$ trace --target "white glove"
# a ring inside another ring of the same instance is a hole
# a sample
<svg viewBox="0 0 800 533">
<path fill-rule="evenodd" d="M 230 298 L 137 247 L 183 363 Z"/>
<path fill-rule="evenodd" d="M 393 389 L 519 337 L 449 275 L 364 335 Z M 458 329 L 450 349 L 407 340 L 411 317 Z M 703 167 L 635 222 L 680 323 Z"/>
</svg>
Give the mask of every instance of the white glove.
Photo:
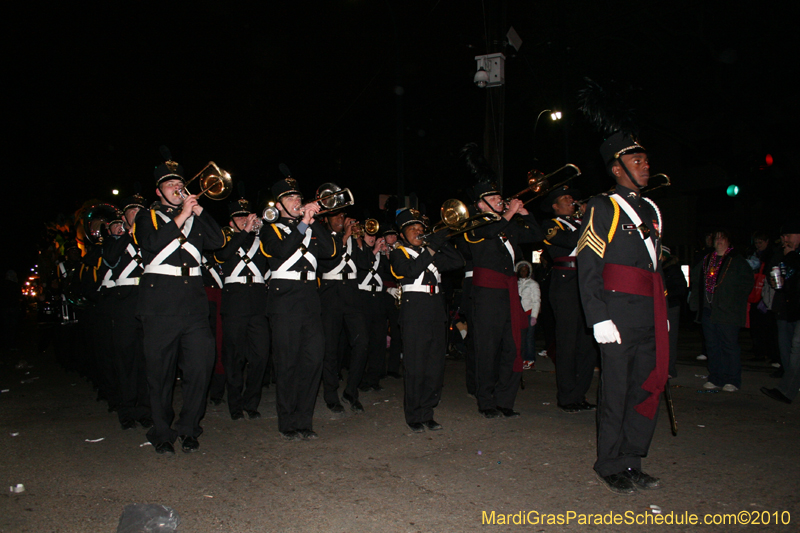
<svg viewBox="0 0 800 533">
<path fill-rule="evenodd" d="M 621 337 L 613 321 L 609 319 L 595 324 L 593 326 L 593 331 L 596 341 L 601 344 L 612 343 L 616 343 L 621 344 Z"/>
<path fill-rule="evenodd" d="M 387 287 L 386 292 L 392 296 L 394 298 L 398 297 L 397 296 L 397 288 L 391 287 Z"/>
<path fill-rule="evenodd" d="M 670 331 L 670 324 L 669 319 L 667 322 L 668 332 Z"/>
</svg>

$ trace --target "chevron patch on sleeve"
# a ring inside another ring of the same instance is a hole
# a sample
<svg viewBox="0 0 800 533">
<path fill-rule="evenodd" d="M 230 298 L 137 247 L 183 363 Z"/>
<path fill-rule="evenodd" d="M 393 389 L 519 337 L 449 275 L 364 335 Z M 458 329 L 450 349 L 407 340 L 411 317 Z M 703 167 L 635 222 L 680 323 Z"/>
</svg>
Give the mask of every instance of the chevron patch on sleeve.
<svg viewBox="0 0 800 533">
<path fill-rule="evenodd" d="M 603 259 L 605 250 L 606 243 L 595 231 L 593 225 L 593 220 L 594 208 L 591 209 L 589 217 L 589 221 L 582 234 L 577 247 L 577 252 L 580 253 L 584 247 L 588 247 Z"/>
</svg>

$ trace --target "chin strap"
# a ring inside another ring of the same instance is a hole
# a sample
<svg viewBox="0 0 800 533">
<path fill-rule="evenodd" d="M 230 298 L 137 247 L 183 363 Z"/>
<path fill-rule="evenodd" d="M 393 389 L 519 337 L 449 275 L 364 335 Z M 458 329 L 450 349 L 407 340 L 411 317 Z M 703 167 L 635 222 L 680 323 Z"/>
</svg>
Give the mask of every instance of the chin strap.
<svg viewBox="0 0 800 533">
<path fill-rule="evenodd" d="M 645 188 L 645 186 L 641 185 L 635 180 L 630 172 L 620 157 L 617 160 L 629 178 L 630 180 L 637 188 L 641 190 Z"/>
</svg>

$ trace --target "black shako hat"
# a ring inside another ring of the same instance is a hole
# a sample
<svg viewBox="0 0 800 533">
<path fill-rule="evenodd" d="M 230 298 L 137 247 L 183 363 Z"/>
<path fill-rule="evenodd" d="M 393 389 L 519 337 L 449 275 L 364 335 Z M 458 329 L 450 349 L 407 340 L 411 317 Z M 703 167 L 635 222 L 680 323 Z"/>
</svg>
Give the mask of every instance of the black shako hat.
<svg viewBox="0 0 800 533">
<path fill-rule="evenodd" d="M 646 152 L 645 148 L 639 144 L 636 138 L 632 134 L 621 131 L 617 131 L 607 138 L 600 147 L 600 153 L 606 166 L 607 166 L 613 161 L 618 159 L 623 155 Z"/>
<path fill-rule="evenodd" d="M 129 209 L 134 208 L 146 209 L 145 204 L 146 206 L 147 201 L 140 193 L 136 193 L 128 197 L 123 201 L 122 214 Z"/>
<path fill-rule="evenodd" d="M 489 182 L 481 181 L 476 183 L 473 187 L 472 192 L 472 197 L 475 203 L 476 203 L 482 199 L 486 196 L 496 195 L 501 194 L 497 186 L 494 182 Z"/>
<path fill-rule="evenodd" d="M 250 208 L 250 203 L 244 197 L 229 203 L 229 214 L 231 218 L 238 216 L 248 216 L 253 213 Z"/>
<path fill-rule="evenodd" d="M 297 182 L 294 178 L 285 178 L 274 183 L 271 188 L 273 196 L 276 201 L 280 200 L 282 197 L 293 194 L 303 195 L 299 190 Z"/>
<path fill-rule="evenodd" d="M 171 179 L 179 179 L 184 181 L 184 169 L 180 164 L 172 160 L 171 152 L 167 147 L 162 145 L 159 149 L 162 157 L 165 161 L 157 166 L 154 171 L 154 175 L 157 188 L 161 182 Z"/>
<path fill-rule="evenodd" d="M 581 192 L 577 189 L 565 185 L 555 189 L 549 193 L 541 203 L 541 209 L 545 212 L 553 212 L 552 206 L 560 196 L 570 195 L 574 200 L 578 200 L 580 198 Z"/>
<path fill-rule="evenodd" d="M 420 213 L 415 209 L 411 209 L 407 208 L 402 210 L 397 214 L 396 219 L 396 223 L 399 227 L 401 231 L 406 227 L 413 224 L 420 224 L 424 226 L 424 222 L 422 221 Z"/>
<path fill-rule="evenodd" d="M 397 235 L 399 234 L 398 229 L 396 224 L 388 224 L 384 229 L 382 226 L 381 236 L 384 237 L 390 234 Z"/>
</svg>

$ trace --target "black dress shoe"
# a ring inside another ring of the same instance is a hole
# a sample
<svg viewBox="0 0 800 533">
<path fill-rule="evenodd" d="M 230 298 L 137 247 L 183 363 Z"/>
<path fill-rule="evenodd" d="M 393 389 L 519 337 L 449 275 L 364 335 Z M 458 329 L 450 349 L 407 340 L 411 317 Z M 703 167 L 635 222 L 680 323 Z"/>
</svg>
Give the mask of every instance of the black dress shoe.
<svg viewBox="0 0 800 533">
<path fill-rule="evenodd" d="M 395 372 L 392 371 L 388 372 L 387 371 L 387 376 L 391 377 L 395 379 L 401 379 L 402 377 L 400 373 L 399 372 Z"/>
<path fill-rule="evenodd" d="M 584 411 L 596 411 L 597 405 L 596 405 L 585 400 L 580 404 Z"/>
<path fill-rule="evenodd" d="M 168 455 L 175 455 L 175 451 L 173 445 L 168 442 L 163 442 L 158 444 L 154 447 L 157 454 Z"/>
<path fill-rule="evenodd" d="M 598 479 L 603 482 L 605 487 L 614 493 L 626 495 L 634 494 L 636 490 L 634 483 L 628 476 L 621 474 L 614 474 L 606 476 L 601 476 L 597 474 Z"/>
<path fill-rule="evenodd" d="M 331 412 L 335 414 L 339 414 L 344 412 L 344 407 L 338 402 L 334 403 L 327 403 L 326 405 L 329 410 L 331 410 Z"/>
<path fill-rule="evenodd" d="M 346 402 L 350 403 L 352 411 L 357 413 L 364 412 L 363 406 L 359 400 L 354 398 L 354 397 L 347 393 L 343 393 L 342 397 Z"/>
<path fill-rule="evenodd" d="M 188 453 L 196 452 L 199 448 L 199 442 L 196 437 L 188 436 L 180 436 L 179 439 L 181 440 L 183 452 Z"/>
<path fill-rule="evenodd" d="M 776 388 L 761 387 L 760 391 L 767 396 L 773 399 L 787 404 L 791 404 L 792 400 L 787 397 L 780 391 Z"/>
<path fill-rule="evenodd" d="M 295 430 L 290 430 L 288 431 L 284 431 L 280 432 L 281 435 L 283 439 L 289 441 L 296 440 L 300 440 L 301 436 L 299 432 Z"/>
<path fill-rule="evenodd" d="M 132 419 L 127 419 L 121 422 L 121 429 L 124 430 L 135 429 L 137 426 L 136 421 Z"/>
<path fill-rule="evenodd" d="M 318 439 L 318 434 L 312 430 L 310 429 L 303 429 L 298 431 L 299 434 L 303 441 L 304 440 L 314 440 Z"/>
<path fill-rule="evenodd" d="M 143 428 L 148 429 L 152 427 L 153 426 L 153 422 L 151 418 L 149 417 L 145 417 L 138 419 L 138 422 Z"/>
<path fill-rule="evenodd" d="M 566 413 L 572 414 L 582 412 L 588 410 L 583 407 L 582 403 L 572 403 L 574 404 L 558 405 L 559 408 Z"/>
<path fill-rule="evenodd" d="M 483 416 L 488 419 L 493 419 L 500 418 L 503 416 L 500 411 L 494 408 L 479 410 L 479 413 Z"/>
<path fill-rule="evenodd" d="M 244 416 L 243 412 L 239 411 L 236 412 L 232 413 L 231 414 L 231 419 L 235 421 L 240 420 L 244 418 Z"/>
<path fill-rule="evenodd" d="M 407 423 L 408 427 L 415 433 L 420 433 L 424 432 L 424 427 L 423 423 Z"/>
<path fill-rule="evenodd" d="M 629 468 L 619 474 L 629 479 L 638 487 L 644 489 L 657 489 L 661 487 L 660 480 L 637 469 Z"/>
<path fill-rule="evenodd" d="M 223 399 L 221 398 L 210 398 L 209 402 L 213 405 L 216 406 L 218 406 L 222 404 L 223 403 Z"/>
<path fill-rule="evenodd" d="M 255 410 L 244 410 L 247 415 L 248 419 L 253 420 L 262 418 L 261 417 L 261 415 L 259 411 Z"/>
<path fill-rule="evenodd" d="M 509 418 L 516 418 L 521 416 L 520 413 L 509 408 L 497 407 L 497 409 L 504 417 Z"/>
<path fill-rule="evenodd" d="M 433 431 L 441 430 L 443 426 L 434 420 L 432 419 L 425 422 L 423 422 L 423 424 L 428 430 Z"/>
</svg>

